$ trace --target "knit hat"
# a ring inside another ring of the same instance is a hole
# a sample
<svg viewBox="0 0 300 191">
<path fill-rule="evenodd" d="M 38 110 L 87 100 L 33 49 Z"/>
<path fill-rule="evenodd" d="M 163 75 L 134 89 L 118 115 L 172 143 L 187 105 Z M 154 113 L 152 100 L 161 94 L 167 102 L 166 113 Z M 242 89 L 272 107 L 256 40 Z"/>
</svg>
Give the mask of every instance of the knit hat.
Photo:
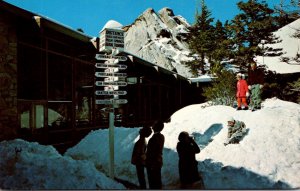
<svg viewBox="0 0 300 191">
<path fill-rule="evenodd" d="M 245 74 L 242 74 L 241 78 L 242 76 L 242 79 L 245 79 Z"/>
<path fill-rule="evenodd" d="M 227 122 L 234 122 L 235 121 L 233 117 L 231 116 L 230 115 L 227 119 Z"/>
</svg>

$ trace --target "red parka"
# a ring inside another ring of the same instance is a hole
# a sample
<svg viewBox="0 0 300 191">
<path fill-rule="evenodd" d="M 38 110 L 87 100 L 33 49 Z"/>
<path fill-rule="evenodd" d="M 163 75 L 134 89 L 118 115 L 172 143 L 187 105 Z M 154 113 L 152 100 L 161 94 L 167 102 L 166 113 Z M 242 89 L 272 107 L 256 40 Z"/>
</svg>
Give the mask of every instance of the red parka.
<svg viewBox="0 0 300 191">
<path fill-rule="evenodd" d="M 246 93 L 248 92 L 248 85 L 246 81 L 247 80 L 241 79 L 237 81 L 237 91 L 236 96 L 237 98 L 241 98 L 246 97 Z"/>
</svg>

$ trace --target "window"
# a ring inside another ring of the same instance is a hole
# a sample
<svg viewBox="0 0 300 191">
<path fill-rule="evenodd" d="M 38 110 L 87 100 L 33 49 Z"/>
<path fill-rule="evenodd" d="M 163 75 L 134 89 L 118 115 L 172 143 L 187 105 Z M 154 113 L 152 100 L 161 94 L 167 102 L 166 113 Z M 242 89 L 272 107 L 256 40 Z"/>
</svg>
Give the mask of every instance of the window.
<svg viewBox="0 0 300 191">
<path fill-rule="evenodd" d="M 78 127 L 82 127 L 87 126 L 92 124 L 93 118 L 93 107 L 94 85 L 94 65 L 90 65 L 78 62 L 76 64 L 75 80 L 76 81 L 75 90 L 75 101 L 76 107 L 75 105 L 76 114 L 75 119 L 76 117 L 76 126 Z"/>
<path fill-rule="evenodd" d="M 59 101 L 57 100 L 64 101 L 71 101 L 72 99 L 72 60 L 65 57 L 60 56 L 52 54 L 49 54 L 48 69 L 48 99 L 50 100 Z"/>
<path fill-rule="evenodd" d="M 20 124 L 21 128 L 26 129 L 30 129 L 34 130 L 35 129 L 39 129 L 45 127 L 45 104 L 47 103 L 43 102 L 35 101 L 36 102 L 30 101 L 19 101 L 18 106 L 19 104 L 20 117 L 19 115 L 20 120 Z"/>
<path fill-rule="evenodd" d="M 43 63 L 43 59 L 46 53 L 41 50 L 32 48 L 21 44 L 19 44 L 18 53 L 19 57 L 18 64 L 18 99 L 37 100 L 46 99 L 46 73 L 45 64 Z"/>
</svg>

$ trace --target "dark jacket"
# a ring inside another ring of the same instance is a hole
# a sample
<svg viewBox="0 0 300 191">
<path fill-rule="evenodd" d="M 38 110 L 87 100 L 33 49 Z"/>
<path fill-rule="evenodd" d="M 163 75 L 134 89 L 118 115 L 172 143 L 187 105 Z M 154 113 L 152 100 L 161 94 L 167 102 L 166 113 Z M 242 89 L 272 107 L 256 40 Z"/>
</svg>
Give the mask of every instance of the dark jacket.
<svg viewBox="0 0 300 191">
<path fill-rule="evenodd" d="M 250 68 L 248 72 L 248 85 L 260 84 L 263 85 L 264 81 L 264 74 L 263 70 L 259 68 L 255 68 L 254 70 Z"/>
<path fill-rule="evenodd" d="M 150 139 L 148 143 L 146 155 L 146 166 L 149 167 L 159 167 L 161 168 L 163 164 L 163 157 L 162 159 L 163 151 L 164 142 L 165 140 L 164 135 L 163 135 L 160 133 L 154 133 L 154 134 Z"/>
<path fill-rule="evenodd" d="M 132 154 L 131 163 L 135 165 L 145 165 L 146 153 L 146 149 L 147 145 L 146 140 L 145 138 L 141 138 L 135 143 Z"/>
<path fill-rule="evenodd" d="M 179 156 L 179 170 L 180 180 L 182 184 L 188 184 L 193 183 L 201 179 L 200 178 L 198 171 L 198 163 L 195 158 L 196 153 L 200 153 L 200 149 L 193 139 L 192 141 L 192 138 L 190 143 L 183 142 L 179 141 L 176 148 Z"/>
</svg>

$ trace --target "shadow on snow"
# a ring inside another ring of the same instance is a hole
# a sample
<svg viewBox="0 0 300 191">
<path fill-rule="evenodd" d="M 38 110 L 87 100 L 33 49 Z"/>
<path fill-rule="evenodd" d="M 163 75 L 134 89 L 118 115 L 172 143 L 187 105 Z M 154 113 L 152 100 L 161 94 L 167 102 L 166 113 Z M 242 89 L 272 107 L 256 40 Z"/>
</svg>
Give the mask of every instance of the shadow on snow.
<svg viewBox="0 0 300 191">
<path fill-rule="evenodd" d="M 230 166 L 225 166 L 219 162 L 213 162 L 210 158 L 198 163 L 199 172 L 200 171 L 203 177 L 206 189 L 292 189 L 290 185 L 280 180 L 275 182 L 271 180 L 267 177 L 248 170 L 243 167 L 238 168 Z"/>
<path fill-rule="evenodd" d="M 192 134 L 196 142 L 199 146 L 201 150 L 205 148 L 209 143 L 213 141 L 213 137 L 219 133 L 223 127 L 223 125 L 221 124 L 213 124 L 202 134 L 195 132 Z"/>
</svg>

